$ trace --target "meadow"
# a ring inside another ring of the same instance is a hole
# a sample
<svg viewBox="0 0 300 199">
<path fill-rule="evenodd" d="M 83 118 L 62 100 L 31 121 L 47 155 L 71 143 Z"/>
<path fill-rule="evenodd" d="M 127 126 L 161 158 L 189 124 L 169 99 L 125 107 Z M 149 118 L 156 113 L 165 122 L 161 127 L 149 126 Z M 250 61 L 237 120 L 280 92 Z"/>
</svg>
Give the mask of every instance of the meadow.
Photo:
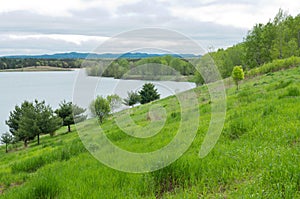
<svg viewBox="0 0 300 199">
<path fill-rule="evenodd" d="M 211 102 L 206 86 L 197 87 L 194 91 L 197 95 L 199 100 L 200 120 L 199 127 L 195 140 L 186 152 L 180 158 L 170 165 L 164 168 L 153 172 L 141 174 L 126 173 L 109 168 L 98 161 L 89 153 L 82 143 L 75 129 L 70 133 L 66 133 L 66 127 L 59 129 L 54 137 L 47 135 L 41 137 L 41 144 L 37 145 L 36 141 L 31 142 L 28 148 L 23 148 L 22 143 L 10 147 L 7 155 L 3 146 L 0 147 L 0 198 L 23 198 L 27 199 L 38 198 L 300 198 L 300 96 L 300 66 L 290 69 L 273 72 L 242 81 L 238 92 L 230 79 L 225 80 L 227 99 L 227 111 L 225 124 L 220 138 L 211 152 L 204 158 L 199 158 L 199 150 L 209 125 L 211 114 Z M 102 126 L 107 136 L 114 144 L 128 151 L 141 152 L 154 151 L 168 144 L 176 134 L 180 121 L 180 108 L 175 97 L 173 96 L 151 103 L 161 105 L 166 109 L 167 117 L 166 123 L 160 133 L 150 138 L 144 139 L 133 138 L 125 134 L 115 125 L 114 115 L 107 119 Z M 149 122 L 147 115 L 151 104 L 131 108 L 131 116 L 137 125 L 146 126 Z M 82 124 L 88 130 L 88 123 L 93 121 L 89 120 Z"/>
</svg>

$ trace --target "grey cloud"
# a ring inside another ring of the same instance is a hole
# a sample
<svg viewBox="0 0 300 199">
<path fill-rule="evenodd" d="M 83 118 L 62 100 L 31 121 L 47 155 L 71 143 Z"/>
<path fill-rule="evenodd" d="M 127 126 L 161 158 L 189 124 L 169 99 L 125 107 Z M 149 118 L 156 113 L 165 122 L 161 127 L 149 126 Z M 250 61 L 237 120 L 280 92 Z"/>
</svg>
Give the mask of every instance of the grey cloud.
<svg viewBox="0 0 300 199">
<path fill-rule="evenodd" d="M 138 3 L 124 5 L 118 8 L 117 13 L 118 14 L 120 14 L 122 16 L 130 15 L 140 17 L 157 17 L 158 20 L 164 20 L 172 18 L 170 16 L 169 9 L 167 8 L 171 6 L 167 3 L 161 3 L 154 1 L 139 1 L 141 2 L 136 2 Z"/>
<path fill-rule="evenodd" d="M 39 53 L 64 52 L 74 51 L 83 52 L 88 52 L 92 50 L 97 47 L 97 43 L 96 42 L 91 40 L 89 41 L 82 42 L 81 46 L 76 44 L 57 39 L 47 38 L 32 38 L 21 40 L 17 39 L 12 39 L 6 38 L 8 39 L 4 39 L 0 40 L 1 48 L 0 46 L 0 51 L 2 55 L 10 55 L 23 54 L 27 52 L 31 52 L 35 54 Z"/>
<path fill-rule="evenodd" d="M 221 4 L 223 5 L 230 4 L 228 5 L 236 4 L 253 5 L 258 4 L 254 1 L 248 0 L 223 0 L 205 1 L 200 1 L 202 0 L 196 1 L 187 1 L 177 0 L 173 0 L 172 3 L 174 5 L 179 5 L 189 7 L 195 7 L 204 6 L 217 5 Z"/>
<path fill-rule="evenodd" d="M 146 27 L 158 27 L 176 30 L 201 43 L 211 43 L 217 47 L 222 47 L 229 46 L 242 40 L 248 30 L 235 28 L 230 26 L 224 26 L 213 23 L 209 23 L 192 20 L 187 20 L 179 16 L 172 16 L 170 13 L 170 3 L 162 3 L 155 1 L 141 1 L 136 3 L 124 5 L 119 7 L 114 14 L 100 7 L 81 11 L 72 11 L 72 17 L 50 17 L 40 15 L 26 11 L 19 11 L 4 13 L 0 13 L 0 34 L 8 34 L 12 33 L 23 34 L 73 34 L 82 35 L 105 36 L 112 36 L 122 32 L 134 29 Z M 10 39 L 0 40 L 0 53 L 3 54 L 5 50 L 10 49 L 16 51 L 29 48 L 34 50 L 58 52 L 67 51 L 90 51 L 99 44 L 94 41 L 83 42 L 80 46 L 75 44 L 59 40 L 49 39 L 44 38 L 42 39 L 31 39 L 15 41 Z M 194 2 L 189 4 L 190 1 L 185 1 L 185 4 L 192 6 Z M 231 3 L 237 0 L 230 0 Z"/>
</svg>

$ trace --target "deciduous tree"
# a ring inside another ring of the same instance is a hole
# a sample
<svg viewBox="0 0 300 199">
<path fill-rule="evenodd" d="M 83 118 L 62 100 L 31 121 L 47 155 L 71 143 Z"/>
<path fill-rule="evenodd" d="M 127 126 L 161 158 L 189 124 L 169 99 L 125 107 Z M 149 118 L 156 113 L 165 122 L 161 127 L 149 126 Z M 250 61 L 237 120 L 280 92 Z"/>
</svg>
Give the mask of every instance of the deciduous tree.
<svg viewBox="0 0 300 199">
<path fill-rule="evenodd" d="M 243 80 L 244 79 L 244 75 L 243 68 L 240 66 L 235 66 L 232 72 L 232 77 L 237 87 L 237 91 L 239 88 L 239 81 Z"/>
<path fill-rule="evenodd" d="M 8 144 L 10 144 L 12 142 L 13 138 L 13 137 L 9 132 L 5 132 L 7 133 L 2 134 L 0 138 L 1 143 L 5 144 L 6 145 L 5 149 L 6 147 L 6 154 L 8 151 Z"/>
<path fill-rule="evenodd" d="M 111 110 L 110 109 L 110 105 L 107 99 L 101 96 L 98 96 L 90 105 L 90 109 L 93 115 L 97 116 L 100 122 L 101 123 L 102 123 L 104 119 L 108 116 Z"/>
</svg>

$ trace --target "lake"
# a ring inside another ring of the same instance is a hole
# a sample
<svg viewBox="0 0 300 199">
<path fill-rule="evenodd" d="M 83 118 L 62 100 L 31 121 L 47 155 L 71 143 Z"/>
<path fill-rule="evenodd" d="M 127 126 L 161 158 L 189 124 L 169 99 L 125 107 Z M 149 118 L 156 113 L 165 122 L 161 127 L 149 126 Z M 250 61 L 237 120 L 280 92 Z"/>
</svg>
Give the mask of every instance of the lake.
<svg viewBox="0 0 300 199">
<path fill-rule="evenodd" d="M 8 118 L 10 111 L 14 110 L 15 105 L 20 105 L 25 100 L 33 101 L 34 99 L 45 100 L 47 104 L 51 105 L 53 109 L 58 108 L 60 102 L 64 100 L 68 101 L 72 101 L 73 95 L 73 88 L 77 79 L 78 74 L 84 72 L 81 70 L 73 70 L 75 71 L 53 72 L 0 72 L 0 90 L 1 94 L 0 101 L 0 134 L 1 134 L 9 130 L 5 122 Z M 101 78 L 100 82 L 98 77 L 87 77 L 88 81 L 91 86 L 97 85 L 93 96 L 101 95 L 106 96 L 112 94 L 117 94 L 123 98 L 127 97 L 127 92 L 133 90 L 135 91 L 140 89 L 145 82 L 150 82 L 154 83 L 162 98 L 172 95 L 176 93 L 191 89 L 195 87 L 195 83 L 164 81 L 152 81 L 130 80 L 119 80 L 111 78 Z M 77 104 L 87 109 L 88 105 L 86 102 L 80 103 Z"/>
</svg>

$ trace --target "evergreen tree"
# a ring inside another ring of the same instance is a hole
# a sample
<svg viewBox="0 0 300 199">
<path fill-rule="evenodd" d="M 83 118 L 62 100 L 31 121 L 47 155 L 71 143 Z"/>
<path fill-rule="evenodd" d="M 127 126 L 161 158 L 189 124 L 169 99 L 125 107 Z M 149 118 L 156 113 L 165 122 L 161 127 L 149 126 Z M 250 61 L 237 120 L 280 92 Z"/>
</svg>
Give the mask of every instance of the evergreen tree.
<svg viewBox="0 0 300 199">
<path fill-rule="evenodd" d="M 140 100 L 141 104 L 143 104 L 148 103 L 155 100 L 160 99 L 160 95 L 157 91 L 157 90 L 154 85 L 155 84 L 149 83 L 145 83 L 147 84 L 144 84 L 142 89 L 139 93 L 141 97 L 141 102 Z"/>
<path fill-rule="evenodd" d="M 33 103 L 26 101 L 22 103 L 20 107 L 16 106 L 14 111 L 11 112 L 9 118 L 6 123 L 9 127 L 11 134 L 18 140 L 24 142 L 24 146 L 27 147 L 28 141 L 33 140 L 37 135 L 38 139 L 38 145 L 40 142 L 40 138 L 39 140 L 41 134 L 53 134 L 55 130 L 56 130 L 60 127 L 61 121 L 58 117 L 54 116 L 52 109 L 49 105 L 46 105 L 44 101 L 39 102 L 35 99 L 35 103 Z"/>
<path fill-rule="evenodd" d="M 71 103 L 73 102 L 68 102 L 64 101 L 60 103 L 59 108 L 54 112 L 62 119 L 63 123 L 63 126 L 67 126 L 68 128 L 68 132 L 71 132 L 71 125 L 78 122 L 84 121 L 87 117 L 87 116 L 83 114 L 86 110 L 86 109 L 80 107 L 74 104 Z"/>
</svg>

